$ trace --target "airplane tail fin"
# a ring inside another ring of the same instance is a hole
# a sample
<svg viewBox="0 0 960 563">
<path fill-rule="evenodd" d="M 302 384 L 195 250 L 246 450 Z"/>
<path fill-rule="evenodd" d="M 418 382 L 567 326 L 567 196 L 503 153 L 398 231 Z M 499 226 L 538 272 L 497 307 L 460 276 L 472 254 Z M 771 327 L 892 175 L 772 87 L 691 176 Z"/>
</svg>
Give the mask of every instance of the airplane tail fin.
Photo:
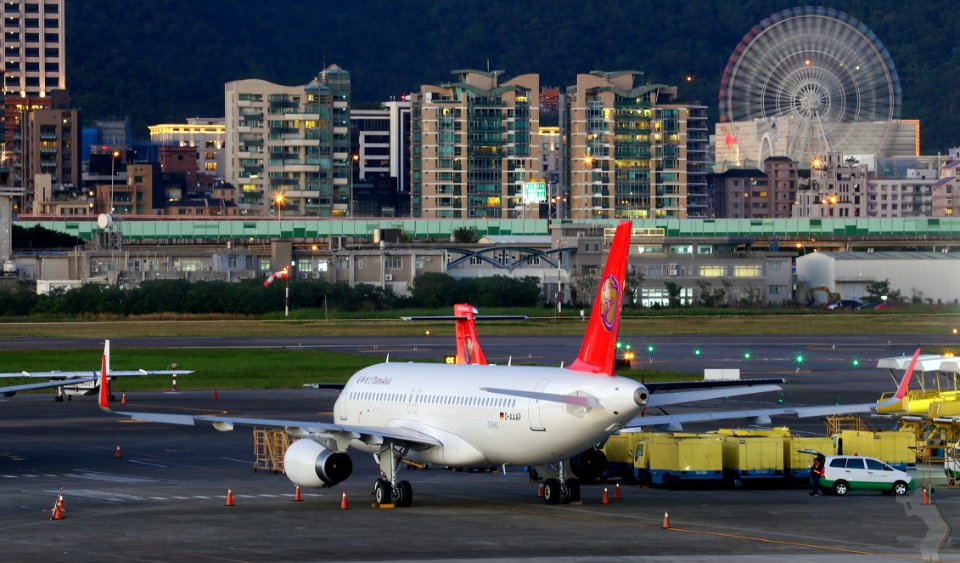
<svg viewBox="0 0 960 563">
<path fill-rule="evenodd" d="M 905 396 L 917 362 L 921 351 L 919 347 L 915 352 L 915 353 L 899 385 L 894 397 L 899 400 Z"/>
<path fill-rule="evenodd" d="M 582 372 L 613 375 L 621 308 L 632 225 L 628 220 L 618 224 L 591 313 L 590 319 L 580 352 L 576 360 L 570 365 L 569 369 Z"/>
<path fill-rule="evenodd" d="M 99 405 L 101 409 L 110 412 L 108 401 L 109 393 L 109 387 L 110 351 L 110 341 L 105 339 L 104 349 L 102 357 L 99 384 L 99 396 L 98 394 Z"/>
<path fill-rule="evenodd" d="M 464 364 L 486 365 L 487 361 L 478 341 L 474 317 L 477 312 L 473 306 L 466 304 L 455 304 L 454 309 L 457 349 L 457 364 Z"/>
</svg>

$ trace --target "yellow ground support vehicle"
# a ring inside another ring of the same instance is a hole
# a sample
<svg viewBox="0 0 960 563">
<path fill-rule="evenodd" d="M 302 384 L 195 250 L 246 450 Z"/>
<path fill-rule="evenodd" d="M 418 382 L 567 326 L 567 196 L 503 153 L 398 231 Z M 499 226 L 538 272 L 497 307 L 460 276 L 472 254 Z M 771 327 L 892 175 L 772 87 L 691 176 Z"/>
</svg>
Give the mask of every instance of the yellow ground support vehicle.
<svg viewBox="0 0 960 563">
<path fill-rule="evenodd" d="M 803 480 L 808 479 L 813 459 L 811 455 L 803 450 L 820 452 L 826 455 L 836 454 L 834 440 L 830 437 L 791 437 L 785 443 L 785 473 L 794 480 Z"/>
<path fill-rule="evenodd" d="M 676 483 L 705 480 L 719 480 L 723 478 L 722 451 L 723 440 L 717 436 L 702 435 L 698 436 L 680 436 L 662 435 L 649 437 L 637 444 L 634 460 L 634 475 L 639 481 L 654 484 L 672 485 Z"/>
<path fill-rule="evenodd" d="M 784 436 L 767 436 L 769 437 L 723 435 L 723 459 L 724 477 L 735 482 L 753 479 L 781 479 L 785 478 L 784 448 L 788 438 Z"/>
<path fill-rule="evenodd" d="M 915 465 L 917 460 L 916 437 L 912 432 L 904 431 L 878 432 L 845 430 L 833 437 L 836 444 L 836 450 L 837 454 L 871 457 L 882 461 L 898 469 L 902 470 Z"/>
</svg>

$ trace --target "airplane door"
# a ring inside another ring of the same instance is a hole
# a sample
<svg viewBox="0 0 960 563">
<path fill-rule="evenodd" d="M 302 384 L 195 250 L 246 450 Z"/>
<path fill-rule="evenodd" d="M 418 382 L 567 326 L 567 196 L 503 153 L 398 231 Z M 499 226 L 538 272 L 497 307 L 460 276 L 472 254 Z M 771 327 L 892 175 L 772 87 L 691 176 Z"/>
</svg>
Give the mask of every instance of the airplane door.
<svg viewBox="0 0 960 563">
<path fill-rule="evenodd" d="M 530 421 L 530 429 L 533 431 L 545 431 L 545 428 L 542 422 L 540 408 L 541 404 L 540 400 L 531 399 L 528 404 L 528 417 Z M 541 392 L 546 388 L 549 383 L 549 379 L 541 379 L 535 387 L 535 392 Z"/>
</svg>

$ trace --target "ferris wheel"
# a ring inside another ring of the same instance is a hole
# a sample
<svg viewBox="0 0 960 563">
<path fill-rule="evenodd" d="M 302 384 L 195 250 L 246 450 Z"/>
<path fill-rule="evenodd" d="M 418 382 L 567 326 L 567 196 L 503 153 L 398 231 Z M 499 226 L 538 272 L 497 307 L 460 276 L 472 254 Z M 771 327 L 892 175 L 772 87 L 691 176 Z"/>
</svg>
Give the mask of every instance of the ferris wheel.
<svg viewBox="0 0 960 563">
<path fill-rule="evenodd" d="M 724 122 L 763 121 L 768 134 L 780 148 L 777 152 L 802 162 L 834 152 L 864 152 L 881 153 L 889 142 L 900 110 L 901 90 L 898 74 L 890 55 L 875 34 L 854 18 L 833 9 L 818 7 L 803 7 L 784 10 L 765 19 L 744 36 L 729 59 L 722 78 L 720 93 L 720 111 Z"/>
</svg>

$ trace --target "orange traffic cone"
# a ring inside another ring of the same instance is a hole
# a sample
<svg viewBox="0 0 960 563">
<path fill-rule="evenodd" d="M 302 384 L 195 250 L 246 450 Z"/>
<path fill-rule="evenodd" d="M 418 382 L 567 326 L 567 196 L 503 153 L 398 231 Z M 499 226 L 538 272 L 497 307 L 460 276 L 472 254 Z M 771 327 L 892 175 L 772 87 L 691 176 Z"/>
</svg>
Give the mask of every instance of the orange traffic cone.
<svg viewBox="0 0 960 563">
<path fill-rule="evenodd" d="M 115 452 L 115 456 L 113 456 L 117 459 L 121 459 L 121 450 L 119 445 L 117 445 Z"/>
<path fill-rule="evenodd" d="M 52 511 L 51 520 L 60 520 L 64 519 L 64 514 L 63 507 L 59 498 L 55 501 L 55 505 Z"/>
<path fill-rule="evenodd" d="M 929 504 L 929 500 L 928 491 L 926 487 L 922 487 L 922 503 L 923 505 L 927 505 Z"/>
<path fill-rule="evenodd" d="M 610 503 L 607 488 L 605 487 L 603 491 L 601 503 L 605 505 Z"/>
<path fill-rule="evenodd" d="M 539 484 L 538 493 L 538 497 L 542 498 L 543 496 L 544 498 L 544 485 L 542 482 Z"/>
<path fill-rule="evenodd" d="M 126 405 L 127 403 L 126 396 L 125 398 L 125 393 L 122 393 L 121 398 L 121 405 Z"/>
<path fill-rule="evenodd" d="M 232 493 L 232 489 L 228 489 L 228 491 L 226 499 L 225 506 L 231 507 L 234 506 L 234 502 Z"/>
<path fill-rule="evenodd" d="M 61 492 L 58 498 L 58 502 L 60 506 L 61 511 L 65 513 L 65 506 L 63 497 L 62 492 Z"/>
<path fill-rule="evenodd" d="M 615 500 L 622 500 L 621 489 L 620 484 L 616 482 L 615 491 L 615 497 L 614 495 Z"/>
<path fill-rule="evenodd" d="M 346 510 L 348 509 L 347 498 L 345 492 L 342 493 L 342 498 L 340 508 L 342 510 Z"/>
<path fill-rule="evenodd" d="M 294 501 L 298 502 L 302 501 L 301 491 L 299 485 L 297 485 L 296 488 Z"/>
<path fill-rule="evenodd" d="M 662 528 L 664 529 L 668 529 L 670 528 L 669 517 L 669 513 L 665 512 L 663 520 Z"/>
<path fill-rule="evenodd" d="M 213 398 L 214 400 L 218 400 L 218 392 L 216 388 L 213 391 Z"/>
</svg>

